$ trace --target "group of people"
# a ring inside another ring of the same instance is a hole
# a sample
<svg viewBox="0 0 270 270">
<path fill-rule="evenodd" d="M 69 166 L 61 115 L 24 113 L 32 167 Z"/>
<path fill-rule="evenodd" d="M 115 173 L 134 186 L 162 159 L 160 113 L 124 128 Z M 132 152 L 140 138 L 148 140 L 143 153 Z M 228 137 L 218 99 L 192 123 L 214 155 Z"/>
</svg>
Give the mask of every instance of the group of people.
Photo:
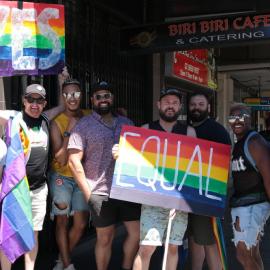
<svg viewBox="0 0 270 270">
<path fill-rule="evenodd" d="M 34 249 L 25 254 L 25 270 L 33 270 L 38 250 L 38 233 L 42 228 L 45 215 L 48 190 L 46 179 L 48 180 L 51 197 L 51 217 L 56 219 L 55 235 L 59 250 L 59 257 L 53 270 L 75 270 L 71 257 L 71 253 L 83 234 L 91 212 L 91 221 L 96 230 L 96 238 L 95 253 L 97 270 L 108 270 L 116 224 L 122 221 L 126 229 L 127 235 L 123 244 L 123 258 L 121 269 L 145 270 L 149 268 L 151 257 L 157 246 L 163 245 L 169 218 L 172 213 L 168 209 L 118 200 L 109 198 L 115 162 L 119 155 L 118 144 L 122 125 L 134 125 L 132 121 L 113 110 L 114 91 L 111 85 L 104 80 L 92 86 L 91 99 L 92 111 L 80 109 L 82 93 L 79 81 L 69 78 L 68 74 L 62 73 L 61 88 L 64 104 L 44 112 L 46 104 L 46 92 L 43 86 L 36 84 L 29 85 L 23 96 L 23 109 L 22 116 L 28 128 L 31 145 L 31 153 L 26 168 L 30 189 L 34 230 L 36 243 Z M 270 156 L 267 142 L 256 132 L 251 130 L 251 113 L 244 104 L 235 104 L 231 108 L 228 120 L 237 140 L 233 147 L 231 167 L 234 189 L 230 202 L 235 245 L 238 259 L 246 270 L 264 269 L 259 251 L 259 242 L 266 221 L 270 213 L 270 172 L 268 168 Z M 183 125 L 178 120 L 181 113 L 182 101 L 181 93 L 176 89 L 167 88 L 161 91 L 157 106 L 160 118 L 143 126 L 145 128 L 195 137 L 225 144 L 231 145 L 230 135 L 223 126 L 209 117 L 210 103 L 207 95 L 199 93 L 190 96 L 188 106 L 190 125 Z M 166 270 L 176 270 L 178 263 L 178 246 L 182 245 L 184 236 L 188 236 L 192 270 L 202 269 L 205 259 L 210 270 L 221 270 L 222 266 L 212 227 L 211 218 L 194 214 L 190 214 L 177 210 L 173 214 L 169 243 Z M 0 124 L 4 126 L 8 118 L 17 114 L 13 111 L 0 111 Z M 0 174 L 4 164 L 6 150 L 4 143 L 0 140 Z M 0 254 L 2 270 L 9 270 L 11 265 L 3 253 Z M 72 227 L 69 226 L 69 216 L 73 217 Z M 49 148 L 52 152 L 52 160 L 49 161 Z M 47 176 L 48 166 L 50 170 Z"/>
</svg>

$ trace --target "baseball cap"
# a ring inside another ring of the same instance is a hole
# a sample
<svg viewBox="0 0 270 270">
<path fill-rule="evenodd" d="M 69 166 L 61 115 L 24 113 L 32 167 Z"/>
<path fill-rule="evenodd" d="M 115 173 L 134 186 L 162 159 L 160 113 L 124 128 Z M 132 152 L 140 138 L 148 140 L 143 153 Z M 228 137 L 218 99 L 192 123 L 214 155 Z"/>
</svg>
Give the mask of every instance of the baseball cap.
<svg viewBox="0 0 270 270">
<path fill-rule="evenodd" d="M 44 98 L 45 100 L 46 96 L 46 91 L 44 87 L 42 85 L 38 84 L 32 84 L 28 86 L 27 87 L 25 91 L 25 94 L 23 95 L 27 96 L 31 94 L 38 94 Z"/>
<path fill-rule="evenodd" d="M 167 89 L 162 89 L 160 93 L 160 99 L 167 95 L 173 95 L 177 96 L 181 101 L 181 98 L 182 96 L 180 91 L 176 89 L 172 88 L 165 88 Z"/>
<path fill-rule="evenodd" d="M 104 81 L 100 81 L 100 82 L 93 84 L 92 91 L 92 93 L 94 93 L 100 90 L 107 90 L 111 92 L 112 92 L 112 88 L 111 84 L 107 83 L 109 82 Z"/>
<path fill-rule="evenodd" d="M 79 86 L 80 88 L 80 83 L 77 79 L 72 78 L 65 80 L 62 86 L 62 90 L 65 86 L 74 84 Z"/>
</svg>

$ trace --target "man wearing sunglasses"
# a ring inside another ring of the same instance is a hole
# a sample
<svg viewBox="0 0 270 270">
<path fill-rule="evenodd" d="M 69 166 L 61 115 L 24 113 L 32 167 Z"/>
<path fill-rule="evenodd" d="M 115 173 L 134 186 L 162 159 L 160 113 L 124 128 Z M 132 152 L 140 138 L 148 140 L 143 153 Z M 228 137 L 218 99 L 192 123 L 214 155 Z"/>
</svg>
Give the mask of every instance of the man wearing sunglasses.
<svg viewBox="0 0 270 270">
<path fill-rule="evenodd" d="M 60 254 L 60 257 L 53 270 L 76 270 L 70 260 L 70 253 L 80 239 L 87 224 L 88 216 L 88 205 L 82 193 L 74 180 L 71 172 L 67 164 L 68 153 L 67 152 L 67 146 L 71 130 L 80 118 L 90 113 L 90 111 L 80 109 L 81 95 L 80 82 L 74 79 L 67 79 L 62 86 L 62 94 L 64 101 L 65 108 L 64 112 L 58 115 L 51 123 L 50 131 L 53 156 L 53 160 L 51 165 L 52 169 L 50 176 L 50 189 L 52 200 L 51 216 L 56 216 L 56 229 L 55 234 Z M 73 220 L 72 227 L 69 229 L 69 216 L 73 214 Z"/>
<path fill-rule="evenodd" d="M 222 270 L 222 266 L 213 232 L 212 222 L 210 217 L 202 216 L 194 214 L 189 214 L 188 228 L 189 238 L 189 249 L 191 252 L 191 256 L 192 270 L 202 270 L 205 258 L 210 270 Z M 195 129 L 198 138 L 225 144 L 231 144 L 230 136 L 224 127 L 213 119 L 209 118 L 210 106 L 208 96 L 202 93 L 195 93 L 189 97 L 188 112 L 188 116 L 192 125 Z"/>
<path fill-rule="evenodd" d="M 26 89 L 22 98 L 23 106 L 23 111 L 21 112 L 9 110 L 0 110 L 0 125 L 5 126 L 8 120 L 19 114 L 26 124 L 28 128 L 28 135 L 30 139 L 31 152 L 26 167 L 26 172 L 30 189 L 30 194 L 32 205 L 32 210 L 33 226 L 35 238 L 35 245 L 33 249 L 24 255 L 25 259 L 25 270 L 34 270 L 38 249 L 38 232 L 42 230 L 46 212 L 48 188 L 46 183 L 49 154 L 49 121 L 52 119 L 64 109 L 61 105 L 45 112 L 43 111 L 47 103 L 46 100 L 46 90 L 41 84 L 30 84 Z M 5 266 L 5 270 L 11 269 L 11 264 L 6 257 L 1 258 L 1 259 Z M 58 76 L 59 84 L 62 84 L 63 79 L 67 76 L 67 71 L 63 69 L 63 73 Z"/>
<path fill-rule="evenodd" d="M 262 260 L 260 255 L 259 242 L 262 237 L 265 224 L 270 215 L 270 172 L 269 168 L 270 160 L 270 152 L 269 145 L 261 135 L 251 129 L 251 116 L 250 109 L 243 104 L 240 103 L 231 105 L 228 121 L 237 139 L 233 149 L 232 158 L 232 172 L 234 192 L 230 201 L 232 221 L 232 226 L 234 234 L 233 241 L 236 248 L 236 252 L 237 258 L 245 270 L 260 270 L 264 269 Z"/>
<path fill-rule="evenodd" d="M 123 249 L 124 255 L 122 263 L 122 269 L 131 269 L 134 258 L 137 251 L 139 238 L 139 228 L 140 206 L 136 204 L 113 199 L 109 198 L 114 168 L 114 160 L 112 154 L 113 145 L 119 142 L 121 129 L 123 125 L 133 125 L 132 121 L 122 116 L 115 114 L 112 109 L 113 105 L 113 100 L 112 87 L 106 82 L 103 81 L 94 85 L 91 98 L 93 113 L 81 119 L 72 131 L 68 145 L 69 155 L 69 166 L 75 179 L 89 204 L 93 224 L 96 228 L 97 238 L 95 249 L 96 262 L 98 270 L 107 270 L 111 255 L 111 247 L 115 232 L 115 225 L 119 222 L 123 222 L 127 230 L 127 237 L 124 243 Z"/>
</svg>

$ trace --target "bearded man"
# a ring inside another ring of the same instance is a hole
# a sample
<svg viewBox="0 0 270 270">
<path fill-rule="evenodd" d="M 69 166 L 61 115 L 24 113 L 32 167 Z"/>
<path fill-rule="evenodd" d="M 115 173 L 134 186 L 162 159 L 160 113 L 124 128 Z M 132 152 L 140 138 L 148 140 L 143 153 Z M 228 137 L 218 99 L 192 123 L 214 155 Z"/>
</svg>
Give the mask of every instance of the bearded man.
<svg viewBox="0 0 270 270">
<path fill-rule="evenodd" d="M 191 252 L 192 270 L 202 270 L 204 261 L 206 258 L 209 270 L 221 270 L 222 268 L 220 257 L 214 236 L 213 229 L 211 221 L 211 217 L 197 215 L 195 214 L 189 214 L 189 222 L 188 226 L 189 238 L 189 248 Z M 229 134 L 224 127 L 213 119 L 209 117 L 210 109 L 210 105 L 208 96 L 202 93 L 198 93 L 191 95 L 189 99 L 188 114 L 191 124 L 195 129 L 198 138 L 225 144 L 231 144 L 231 142 Z"/>
<path fill-rule="evenodd" d="M 115 225 L 122 221 L 127 231 L 127 235 L 123 247 L 124 254 L 122 264 L 122 269 L 131 269 L 138 248 L 139 240 L 139 227 L 140 205 L 133 203 L 109 198 L 112 181 L 115 162 L 113 158 L 112 151 L 113 145 L 118 144 L 120 136 L 121 129 L 123 125 L 133 125 L 132 121 L 125 117 L 117 115 L 113 111 L 113 90 L 110 84 L 104 81 L 101 81 L 93 86 L 91 99 L 93 111 L 91 115 L 83 117 L 77 124 L 71 133 L 68 145 L 69 157 L 68 164 L 73 176 L 89 205 L 93 224 L 96 229 L 97 239 L 95 250 L 96 262 L 98 270 L 107 270 L 111 255 L 112 242 L 115 234 Z"/>
<path fill-rule="evenodd" d="M 157 246 L 162 246 L 166 237 L 166 232 L 170 215 L 170 209 L 146 205 L 142 205 L 140 224 L 140 247 L 134 262 L 133 270 L 145 270 L 149 268 L 151 257 L 156 249 Z M 191 136 L 196 137 L 195 129 L 190 126 L 181 124 L 178 118 L 180 115 L 182 105 L 181 100 L 181 93 L 176 89 L 167 89 L 161 90 L 160 99 L 157 103 L 160 119 L 145 125 L 142 127 L 167 132 Z M 173 217 L 169 243 L 167 261 L 167 269 L 176 270 L 178 262 L 178 246 L 182 245 L 182 241 L 187 227 L 188 214 L 182 211 L 176 210 Z"/>
</svg>

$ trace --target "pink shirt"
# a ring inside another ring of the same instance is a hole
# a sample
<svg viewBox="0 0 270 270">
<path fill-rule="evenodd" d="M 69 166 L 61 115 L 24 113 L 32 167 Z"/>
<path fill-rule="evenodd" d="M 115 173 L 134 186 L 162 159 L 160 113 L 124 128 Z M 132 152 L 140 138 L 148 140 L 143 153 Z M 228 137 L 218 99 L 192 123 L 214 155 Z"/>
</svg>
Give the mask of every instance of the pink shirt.
<svg viewBox="0 0 270 270">
<path fill-rule="evenodd" d="M 119 142 L 121 129 L 123 125 L 133 125 L 132 121 L 127 118 L 120 116 L 116 116 L 112 128 L 104 123 L 100 115 L 94 112 L 91 115 L 83 117 L 73 129 L 69 140 L 68 149 L 78 149 L 84 152 L 82 163 L 83 165 L 86 177 L 89 182 L 90 187 L 93 194 L 109 195 L 111 187 L 115 161 L 112 156 L 112 149 L 113 145 Z"/>
</svg>

